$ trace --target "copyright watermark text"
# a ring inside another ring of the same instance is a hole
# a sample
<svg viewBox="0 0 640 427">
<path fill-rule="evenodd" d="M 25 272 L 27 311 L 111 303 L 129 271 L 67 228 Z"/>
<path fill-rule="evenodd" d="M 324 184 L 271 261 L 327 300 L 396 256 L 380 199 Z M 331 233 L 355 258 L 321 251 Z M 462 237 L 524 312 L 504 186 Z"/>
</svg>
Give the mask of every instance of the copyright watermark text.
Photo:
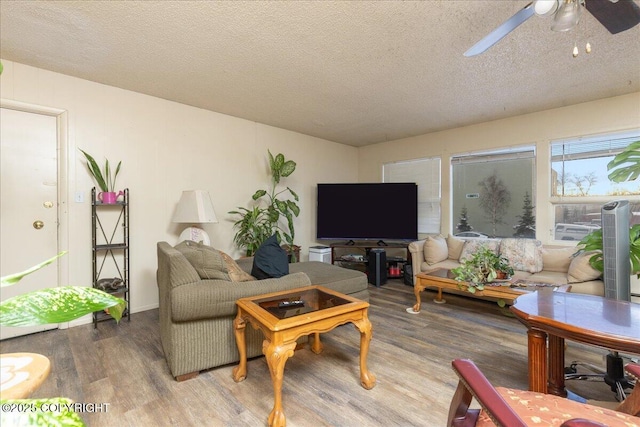
<svg viewBox="0 0 640 427">
<path fill-rule="evenodd" d="M 49 412 L 60 413 L 64 412 L 87 413 L 107 413 L 110 405 L 110 403 L 93 403 L 73 402 L 67 403 L 53 402 L 51 403 L 47 402 L 40 404 L 30 402 L 12 403 L 6 402 L 1 405 L 2 412 L 18 412 L 22 413 L 27 412 Z"/>
</svg>

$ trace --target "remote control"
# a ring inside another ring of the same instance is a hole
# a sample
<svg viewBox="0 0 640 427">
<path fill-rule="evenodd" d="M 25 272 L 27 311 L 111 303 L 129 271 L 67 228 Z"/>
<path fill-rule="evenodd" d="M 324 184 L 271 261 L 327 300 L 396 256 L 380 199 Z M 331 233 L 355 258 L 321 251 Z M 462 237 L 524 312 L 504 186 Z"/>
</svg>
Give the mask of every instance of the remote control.
<svg viewBox="0 0 640 427">
<path fill-rule="evenodd" d="M 278 306 L 280 308 L 290 308 L 304 306 L 304 302 L 301 300 L 296 300 L 294 301 L 284 301 L 279 303 Z"/>
</svg>

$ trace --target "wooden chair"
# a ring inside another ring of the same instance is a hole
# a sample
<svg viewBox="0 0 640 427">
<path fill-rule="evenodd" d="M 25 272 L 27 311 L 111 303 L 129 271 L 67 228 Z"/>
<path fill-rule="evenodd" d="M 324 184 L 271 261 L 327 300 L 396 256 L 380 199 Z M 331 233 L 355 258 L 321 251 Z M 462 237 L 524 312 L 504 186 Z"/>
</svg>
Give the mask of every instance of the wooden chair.
<svg viewBox="0 0 640 427">
<path fill-rule="evenodd" d="M 459 378 L 458 386 L 451 402 L 447 426 L 451 427 L 492 426 L 517 427 L 534 426 L 588 427 L 605 426 L 640 426 L 640 386 L 636 386 L 633 392 L 614 410 L 578 402 L 557 396 L 528 391 L 510 389 L 501 387 L 494 387 L 471 360 L 457 359 L 452 362 L 452 366 Z M 628 364 L 625 368 L 630 375 L 637 380 L 640 376 L 640 365 Z M 470 403 L 474 397 L 483 409 L 469 409 Z"/>
</svg>

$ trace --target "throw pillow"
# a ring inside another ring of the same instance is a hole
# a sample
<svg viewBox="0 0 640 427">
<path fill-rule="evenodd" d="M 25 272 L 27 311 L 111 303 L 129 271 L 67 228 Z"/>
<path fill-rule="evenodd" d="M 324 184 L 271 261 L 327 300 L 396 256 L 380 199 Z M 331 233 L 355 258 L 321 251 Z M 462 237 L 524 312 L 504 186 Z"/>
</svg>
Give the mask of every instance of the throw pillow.
<svg viewBox="0 0 640 427">
<path fill-rule="evenodd" d="M 175 246 L 175 249 L 181 252 L 190 263 L 194 267 L 201 279 L 216 279 L 230 281 L 226 266 L 222 257 L 219 251 L 209 246 L 198 243 L 192 241 L 186 240 Z"/>
<path fill-rule="evenodd" d="M 428 236 L 425 242 L 424 247 L 424 253 L 425 261 L 430 265 L 446 260 L 448 256 L 448 250 L 446 240 L 441 236 Z"/>
<path fill-rule="evenodd" d="M 274 235 L 265 240 L 255 253 L 251 275 L 260 280 L 268 278 L 278 278 L 283 276 L 289 274 L 288 258 L 286 252 L 282 249 L 278 243 L 276 235 Z"/>
<path fill-rule="evenodd" d="M 497 254 L 498 254 L 499 244 L 499 240 L 487 239 L 474 239 L 472 240 L 466 240 L 463 247 L 459 260 L 461 262 L 467 259 L 472 257 L 475 252 L 481 247 L 485 247 Z"/>
<path fill-rule="evenodd" d="M 602 273 L 589 265 L 589 258 L 597 252 L 595 251 L 591 251 L 587 252 L 584 252 L 573 258 L 570 264 L 568 272 L 568 283 L 576 283 L 599 279 L 601 277 Z"/>
<path fill-rule="evenodd" d="M 570 264 L 573 258 L 573 254 L 576 252 L 576 248 L 543 248 L 542 250 L 543 270 L 548 271 L 566 273 L 568 272 Z"/>
<path fill-rule="evenodd" d="M 509 260 L 510 266 L 515 270 L 536 273 L 542 271 L 543 265 L 543 261 L 541 251 L 541 242 L 535 239 L 517 238 L 504 238 L 500 243 L 500 254 Z"/>
<path fill-rule="evenodd" d="M 251 281 L 256 280 L 254 277 L 247 273 L 227 254 L 221 251 L 219 251 L 226 265 L 230 279 L 234 282 L 238 282 Z"/>
<path fill-rule="evenodd" d="M 448 259 L 459 260 L 461 254 L 464 246 L 465 241 L 454 236 L 449 234 L 446 240 L 448 249 Z"/>
</svg>

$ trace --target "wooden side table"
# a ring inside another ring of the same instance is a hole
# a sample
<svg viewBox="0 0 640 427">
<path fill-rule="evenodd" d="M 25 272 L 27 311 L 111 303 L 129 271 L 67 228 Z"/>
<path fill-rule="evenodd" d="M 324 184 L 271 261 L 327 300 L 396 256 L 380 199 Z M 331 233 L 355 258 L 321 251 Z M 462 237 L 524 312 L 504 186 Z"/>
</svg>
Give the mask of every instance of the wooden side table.
<svg viewBox="0 0 640 427">
<path fill-rule="evenodd" d="M 43 355 L 32 353 L 10 353 L 6 354 L 0 354 L 0 399 L 22 399 L 27 398 L 36 390 L 40 387 L 50 372 L 51 365 L 49 359 Z"/>
<path fill-rule="evenodd" d="M 240 357 L 239 365 L 233 369 L 233 379 L 237 382 L 243 381 L 247 376 L 245 330 L 247 322 L 261 330 L 265 337 L 263 344 L 263 352 L 269 367 L 274 389 L 274 406 L 268 418 L 268 426 L 284 427 L 287 423 L 282 405 L 282 388 L 285 363 L 289 357 L 293 357 L 297 339 L 304 336 L 312 336 L 311 350 L 318 355 L 323 349 L 320 340 L 320 333 L 328 332 L 340 325 L 352 322 L 360 334 L 360 383 L 366 389 L 371 389 L 375 386 L 376 378 L 367 368 L 366 360 L 372 333 L 372 327 L 368 317 L 368 303 L 320 286 L 311 286 L 241 299 L 237 300 L 238 312 L 234 324 L 235 335 Z M 290 307 L 282 307 L 281 302 L 301 301 L 302 304 Z"/>
</svg>

